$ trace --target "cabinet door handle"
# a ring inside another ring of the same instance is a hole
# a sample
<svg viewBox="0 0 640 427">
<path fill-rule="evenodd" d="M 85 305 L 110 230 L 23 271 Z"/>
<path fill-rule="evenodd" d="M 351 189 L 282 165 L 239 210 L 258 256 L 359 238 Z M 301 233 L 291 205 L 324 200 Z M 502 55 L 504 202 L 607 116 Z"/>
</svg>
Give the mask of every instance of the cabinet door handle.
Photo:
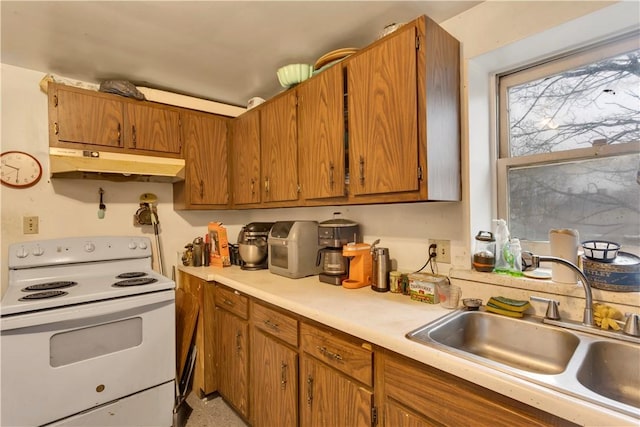
<svg viewBox="0 0 640 427">
<path fill-rule="evenodd" d="M 121 125 L 119 122 L 117 125 L 117 140 L 118 146 L 120 146 L 122 145 L 121 134 Z"/>
<path fill-rule="evenodd" d="M 364 169 L 364 157 L 362 156 L 360 156 L 359 161 L 359 167 L 360 179 L 359 177 L 360 183 L 363 187 L 364 185 L 365 180 Z"/>
<path fill-rule="evenodd" d="M 287 370 L 288 366 L 284 361 L 282 362 L 281 363 L 281 388 L 283 391 L 286 387 L 287 381 Z"/>
<path fill-rule="evenodd" d="M 335 187 L 334 186 L 334 163 L 331 161 L 330 160 L 329 167 L 329 183 L 331 188 Z"/>
<path fill-rule="evenodd" d="M 344 359 L 343 358 L 340 354 L 329 351 L 326 347 L 322 346 L 324 347 L 317 346 L 316 349 L 324 356 L 328 358 L 333 359 L 337 361 L 341 361 Z"/>
<path fill-rule="evenodd" d="M 251 195 L 254 195 L 255 193 L 255 179 L 252 178 L 250 182 L 250 185 Z"/>
<path fill-rule="evenodd" d="M 309 375 L 306 382 L 307 382 L 307 405 L 311 405 L 312 404 L 313 396 L 313 379 L 311 375 Z"/>
<path fill-rule="evenodd" d="M 200 180 L 200 198 L 202 199 L 204 196 L 204 184 L 203 180 Z"/>
<path fill-rule="evenodd" d="M 271 322 L 270 320 L 264 320 L 263 323 L 266 326 L 275 331 L 279 331 L 279 324 Z"/>
<path fill-rule="evenodd" d="M 242 335 L 240 331 L 237 331 L 236 334 L 236 346 L 237 354 L 240 355 L 242 348 L 241 343 L 241 339 Z"/>
<path fill-rule="evenodd" d="M 57 135 L 59 134 L 59 126 L 57 122 L 54 122 L 53 129 L 54 127 L 54 134 Z"/>
<path fill-rule="evenodd" d="M 132 143 L 134 148 L 136 148 L 137 142 L 136 128 L 135 125 L 132 125 Z"/>
<path fill-rule="evenodd" d="M 269 193 L 270 188 L 270 184 L 269 179 L 267 176 L 265 179 L 265 192 L 268 193 Z"/>
</svg>

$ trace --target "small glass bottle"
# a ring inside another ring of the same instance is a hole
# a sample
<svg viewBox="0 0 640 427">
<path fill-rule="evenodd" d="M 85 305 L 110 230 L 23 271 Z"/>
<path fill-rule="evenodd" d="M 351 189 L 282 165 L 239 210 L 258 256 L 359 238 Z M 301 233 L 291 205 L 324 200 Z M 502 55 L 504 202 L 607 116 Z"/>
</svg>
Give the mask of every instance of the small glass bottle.
<svg viewBox="0 0 640 427">
<path fill-rule="evenodd" d="M 389 273 L 390 279 L 390 292 L 395 293 L 402 293 L 403 291 L 402 278 L 402 274 L 398 271 L 392 271 Z"/>
</svg>

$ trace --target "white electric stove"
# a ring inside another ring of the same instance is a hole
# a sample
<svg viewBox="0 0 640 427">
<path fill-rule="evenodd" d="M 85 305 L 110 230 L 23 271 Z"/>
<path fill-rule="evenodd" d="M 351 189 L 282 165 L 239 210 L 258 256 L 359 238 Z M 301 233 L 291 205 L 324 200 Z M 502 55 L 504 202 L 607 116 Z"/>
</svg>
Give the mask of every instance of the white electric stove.
<svg viewBox="0 0 640 427">
<path fill-rule="evenodd" d="M 33 241 L 9 245 L 9 286 L 0 304 L 0 396 L 1 402 L 0 425 L 157 426 L 172 424 L 175 393 L 175 283 L 152 269 L 151 241 L 145 237 L 101 236 Z"/>
</svg>

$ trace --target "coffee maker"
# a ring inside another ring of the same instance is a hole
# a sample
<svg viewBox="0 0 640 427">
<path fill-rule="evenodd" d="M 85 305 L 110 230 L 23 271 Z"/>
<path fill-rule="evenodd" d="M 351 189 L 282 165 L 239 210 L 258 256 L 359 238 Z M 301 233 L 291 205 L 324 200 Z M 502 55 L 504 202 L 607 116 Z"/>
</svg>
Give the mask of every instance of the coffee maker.
<svg viewBox="0 0 640 427">
<path fill-rule="evenodd" d="M 256 270 L 268 268 L 268 235 L 274 223 L 270 222 L 254 222 L 243 226 L 239 234 L 237 239 L 239 255 L 241 259 L 241 268 L 245 270 Z"/>
<path fill-rule="evenodd" d="M 348 278 L 349 274 L 349 260 L 343 254 L 343 246 L 350 242 L 359 243 L 362 241 L 358 224 L 350 220 L 337 218 L 321 222 L 318 226 L 318 244 L 323 248 L 318 251 L 316 265 L 321 267 L 321 272 L 318 279 L 322 282 L 337 285 L 341 285 L 343 280 Z"/>
</svg>

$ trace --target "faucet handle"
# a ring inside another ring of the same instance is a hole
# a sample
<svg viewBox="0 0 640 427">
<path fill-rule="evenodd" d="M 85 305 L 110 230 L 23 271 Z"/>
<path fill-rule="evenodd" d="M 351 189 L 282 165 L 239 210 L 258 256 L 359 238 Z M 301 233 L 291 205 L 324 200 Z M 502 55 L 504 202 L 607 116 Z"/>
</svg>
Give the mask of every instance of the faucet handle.
<svg viewBox="0 0 640 427">
<path fill-rule="evenodd" d="M 636 337 L 640 337 L 640 315 L 635 313 L 625 313 L 626 319 L 625 326 L 624 324 L 623 332 L 628 335 Z"/>
<path fill-rule="evenodd" d="M 556 300 L 535 296 L 531 296 L 530 299 L 531 301 L 544 302 L 548 303 L 545 318 L 553 320 L 560 320 L 559 308 L 560 302 Z"/>
</svg>

